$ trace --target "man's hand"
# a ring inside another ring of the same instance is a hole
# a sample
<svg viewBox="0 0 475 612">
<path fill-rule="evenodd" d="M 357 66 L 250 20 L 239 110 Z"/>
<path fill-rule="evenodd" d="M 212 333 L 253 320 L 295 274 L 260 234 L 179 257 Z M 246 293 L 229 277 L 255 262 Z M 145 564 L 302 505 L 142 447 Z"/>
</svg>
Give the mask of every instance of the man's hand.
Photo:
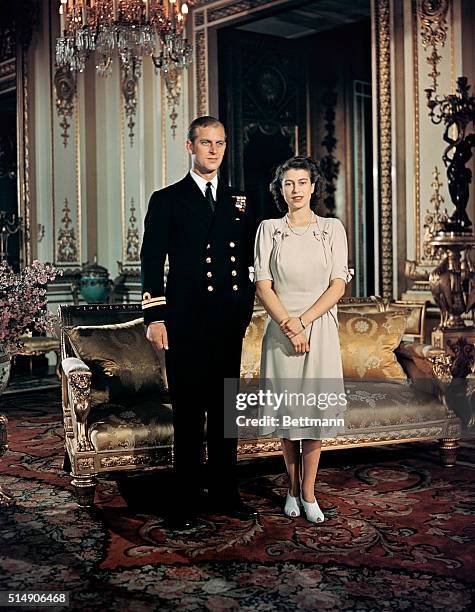
<svg viewBox="0 0 475 612">
<path fill-rule="evenodd" d="M 302 332 L 289 339 L 294 348 L 296 353 L 307 353 L 310 349 L 310 345 L 308 340 L 304 333 Z"/>
<path fill-rule="evenodd" d="M 302 324 L 298 317 L 289 317 L 281 322 L 280 327 L 283 333 L 290 339 L 301 333 L 303 330 Z"/>
<path fill-rule="evenodd" d="M 158 322 L 156 323 L 151 323 L 147 328 L 146 336 L 148 340 L 152 343 L 156 350 L 168 350 L 168 340 L 166 327 L 164 323 Z"/>
</svg>

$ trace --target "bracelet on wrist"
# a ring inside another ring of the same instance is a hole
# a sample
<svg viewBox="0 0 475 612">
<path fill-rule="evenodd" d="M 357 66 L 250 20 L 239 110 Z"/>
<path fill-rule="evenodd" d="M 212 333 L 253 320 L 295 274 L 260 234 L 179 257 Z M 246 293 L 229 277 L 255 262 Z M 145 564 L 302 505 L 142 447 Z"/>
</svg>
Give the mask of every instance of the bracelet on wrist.
<svg viewBox="0 0 475 612">
<path fill-rule="evenodd" d="M 299 316 L 298 318 L 301 324 L 303 329 L 307 328 L 306 327 L 306 326 L 302 320 L 303 319 Z"/>
</svg>

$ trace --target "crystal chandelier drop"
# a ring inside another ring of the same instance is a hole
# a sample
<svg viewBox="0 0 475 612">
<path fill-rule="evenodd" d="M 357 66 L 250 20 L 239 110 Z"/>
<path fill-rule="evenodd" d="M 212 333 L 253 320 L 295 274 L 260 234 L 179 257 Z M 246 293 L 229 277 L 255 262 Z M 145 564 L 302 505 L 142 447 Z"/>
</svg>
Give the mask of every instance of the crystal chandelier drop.
<svg viewBox="0 0 475 612">
<path fill-rule="evenodd" d="M 61 0 L 60 8 L 61 36 L 57 39 L 56 50 L 56 60 L 58 67 L 68 67 L 75 72 L 83 72 L 88 58 L 92 52 L 96 52 L 96 71 L 103 76 L 110 76 L 114 56 L 118 55 L 121 68 L 136 79 L 140 78 L 143 56 L 151 56 L 156 69 L 164 74 L 166 83 L 175 82 L 183 70 L 187 68 L 191 61 L 192 49 L 186 38 L 185 28 L 189 7 L 193 5 L 194 0 L 183 1 L 179 0 Z"/>
</svg>

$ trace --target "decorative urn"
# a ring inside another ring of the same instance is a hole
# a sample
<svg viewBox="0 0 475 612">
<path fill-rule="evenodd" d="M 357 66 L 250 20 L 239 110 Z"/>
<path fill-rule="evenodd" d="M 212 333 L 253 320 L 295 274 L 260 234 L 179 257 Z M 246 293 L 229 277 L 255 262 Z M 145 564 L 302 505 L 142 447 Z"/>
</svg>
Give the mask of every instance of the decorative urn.
<svg viewBox="0 0 475 612">
<path fill-rule="evenodd" d="M 87 303 L 102 303 L 108 301 L 112 289 L 113 283 L 109 277 L 109 273 L 107 269 L 97 263 L 96 255 L 92 264 L 86 263 L 82 265 L 82 272 L 79 281 L 79 290 L 81 295 Z"/>
</svg>

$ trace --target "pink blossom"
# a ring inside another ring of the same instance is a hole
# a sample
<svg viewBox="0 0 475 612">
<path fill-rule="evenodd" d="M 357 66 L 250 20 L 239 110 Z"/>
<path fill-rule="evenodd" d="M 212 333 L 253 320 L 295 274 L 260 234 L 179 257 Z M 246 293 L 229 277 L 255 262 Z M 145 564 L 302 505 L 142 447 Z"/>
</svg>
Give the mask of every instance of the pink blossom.
<svg viewBox="0 0 475 612">
<path fill-rule="evenodd" d="M 35 260 L 30 266 L 24 268 L 18 273 L 14 273 L 6 262 L 0 262 L 0 346 L 8 353 L 13 353 L 22 346 L 21 336 L 31 331 L 44 332 L 52 332 L 54 316 L 46 310 L 46 286 L 49 281 L 53 281 L 57 275 L 62 275 L 62 271 L 49 264 L 45 264 Z"/>
</svg>

